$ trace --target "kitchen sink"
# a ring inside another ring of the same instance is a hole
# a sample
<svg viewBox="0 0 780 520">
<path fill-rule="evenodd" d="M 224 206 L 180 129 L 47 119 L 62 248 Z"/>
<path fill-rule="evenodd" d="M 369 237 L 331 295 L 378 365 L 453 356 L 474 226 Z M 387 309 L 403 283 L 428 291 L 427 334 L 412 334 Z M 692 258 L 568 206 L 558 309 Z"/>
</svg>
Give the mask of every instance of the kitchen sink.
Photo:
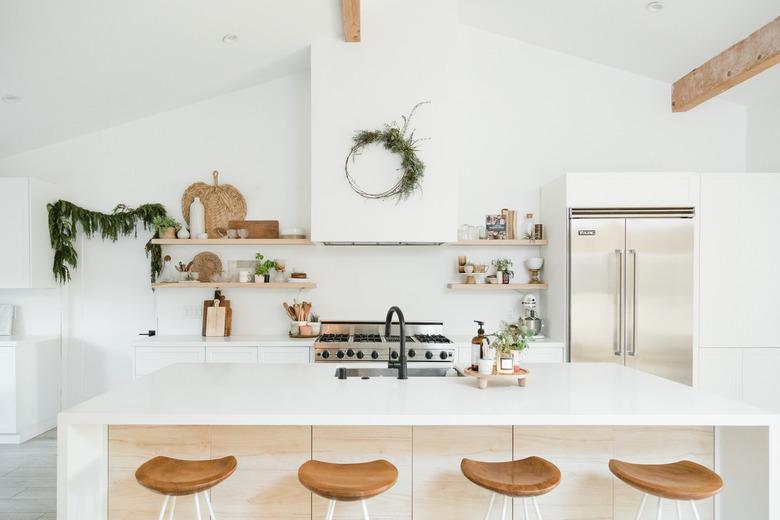
<svg viewBox="0 0 780 520">
<path fill-rule="evenodd" d="M 335 376 L 340 379 L 354 378 L 357 377 L 364 379 L 368 379 L 374 377 L 397 377 L 399 371 L 394 368 L 345 368 L 341 367 L 336 369 Z M 464 375 L 458 368 L 435 367 L 426 367 L 422 368 L 410 367 L 407 373 L 408 377 L 463 377 Z"/>
</svg>

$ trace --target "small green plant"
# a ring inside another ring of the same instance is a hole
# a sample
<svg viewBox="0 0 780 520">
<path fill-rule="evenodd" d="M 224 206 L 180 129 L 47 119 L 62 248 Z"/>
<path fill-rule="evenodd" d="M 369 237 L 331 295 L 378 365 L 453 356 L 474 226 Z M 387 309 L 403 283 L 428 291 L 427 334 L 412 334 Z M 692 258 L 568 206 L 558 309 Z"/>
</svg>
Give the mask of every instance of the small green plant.
<svg viewBox="0 0 780 520">
<path fill-rule="evenodd" d="M 315 323 L 320 321 L 320 318 L 318 314 L 313 313 L 310 318 L 310 321 Z"/>
<path fill-rule="evenodd" d="M 271 269 L 275 269 L 276 262 L 270 259 L 266 259 L 261 253 L 257 253 L 256 256 L 257 263 L 255 269 L 255 275 L 265 276 L 270 274 Z"/>
<path fill-rule="evenodd" d="M 489 335 L 490 336 L 496 338 L 492 344 L 499 353 L 509 353 L 512 351 L 522 351 L 529 347 L 528 342 L 533 340 L 533 334 L 528 327 L 522 324 L 514 323 L 508 323 L 502 321 L 500 330 Z"/>
<path fill-rule="evenodd" d="M 161 216 L 155 216 L 152 221 L 152 227 L 158 231 L 164 228 L 180 228 L 180 223 L 173 218 L 167 215 L 163 215 Z"/>
<path fill-rule="evenodd" d="M 513 267 L 513 263 L 510 259 L 504 258 L 499 259 L 494 259 L 491 264 L 499 271 L 507 273 L 511 277 L 513 277 L 514 273 L 511 269 Z"/>
</svg>

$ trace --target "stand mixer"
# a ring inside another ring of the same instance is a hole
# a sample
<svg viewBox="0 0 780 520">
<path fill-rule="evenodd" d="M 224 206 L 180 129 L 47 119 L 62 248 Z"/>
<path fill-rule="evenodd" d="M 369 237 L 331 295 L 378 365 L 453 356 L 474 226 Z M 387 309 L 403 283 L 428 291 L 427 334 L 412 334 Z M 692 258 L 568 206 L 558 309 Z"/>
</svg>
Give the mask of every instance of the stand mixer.
<svg viewBox="0 0 780 520">
<path fill-rule="evenodd" d="M 521 322 L 532 332 L 534 336 L 540 336 L 543 325 L 541 318 L 538 317 L 537 312 L 537 302 L 535 296 L 532 294 L 526 294 L 522 301 L 523 311 L 523 315 L 521 318 Z"/>
</svg>

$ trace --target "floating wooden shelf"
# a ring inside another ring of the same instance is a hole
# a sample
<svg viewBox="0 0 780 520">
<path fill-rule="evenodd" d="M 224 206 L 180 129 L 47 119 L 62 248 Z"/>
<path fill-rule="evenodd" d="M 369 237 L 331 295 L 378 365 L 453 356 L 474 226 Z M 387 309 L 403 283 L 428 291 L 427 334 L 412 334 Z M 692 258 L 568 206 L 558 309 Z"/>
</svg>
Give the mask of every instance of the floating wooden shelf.
<svg viewBox="0 0 780 520">
<path fill-rule="evenodd" d="M 257 283 L 247 283 L 231 282 L 221 283 L 215 282 L 183 283 L 171 282 L 169 283 L 153 283 L 151 288 L 179 288 L 188 289 L 207 288 L 220 289 L 235 288 L 258 289 L 309 289 L 318 287 L 316 283 L 310 282 Z"/>
<path fill-rule="evenodd" d="M 529 290 L 540 290 L 547 289 L 547 284 L 489 284 L 483 283 L 475 284 L 449 283 L 448 288 L 456 290 L 483 291 Z"/>
<path fill-rule="evenodd" d="M 313 245 L 313 242 L 307 239 L 228 239 L 220 238 L 222 239 L 153 239 L 151 244 L 166 245 L 262 245 L 280 245 L 284 246 L 295 245 Z"/>
<path fill-rule="evenodd" d="M 449 243 L 449 245 L 458 246 L 544 246 L 548 244 L 548 240 L 463 240 L 465 241 L 460 241 Z"/>
</svg>

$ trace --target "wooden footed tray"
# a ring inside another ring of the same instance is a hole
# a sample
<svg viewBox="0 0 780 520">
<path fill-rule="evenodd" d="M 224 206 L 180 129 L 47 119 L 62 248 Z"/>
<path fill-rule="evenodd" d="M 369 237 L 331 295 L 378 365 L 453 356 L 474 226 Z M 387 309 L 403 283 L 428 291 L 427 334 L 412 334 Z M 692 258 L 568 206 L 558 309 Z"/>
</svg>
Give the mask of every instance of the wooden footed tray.
<svg viewBox="0 0 780 520">
<path fill-rule="evenodd" d="M 524 387 L 526 383 L 529 372 L 527 369 L 521 368 L 519 373 L 505 374 L 498 374 L 495 369 L 491 375 L 481 374 L 477 371 L 470 368 L 466 368 L 463 374 L 477 378 L 477 384 L 480 389 L 485 389 L 488 385 L 488 381 L 493 380 L 499 380 L 509 378 L 517 378 L 518 385 Z"/>
<path fill-rule="evenodd" d="M 320 334 L 306 335 L 292 335 L 294 334 L 288 332 L 288 336 L 293 339 L 309 339 L 318 338 Z"/>
</svg>

